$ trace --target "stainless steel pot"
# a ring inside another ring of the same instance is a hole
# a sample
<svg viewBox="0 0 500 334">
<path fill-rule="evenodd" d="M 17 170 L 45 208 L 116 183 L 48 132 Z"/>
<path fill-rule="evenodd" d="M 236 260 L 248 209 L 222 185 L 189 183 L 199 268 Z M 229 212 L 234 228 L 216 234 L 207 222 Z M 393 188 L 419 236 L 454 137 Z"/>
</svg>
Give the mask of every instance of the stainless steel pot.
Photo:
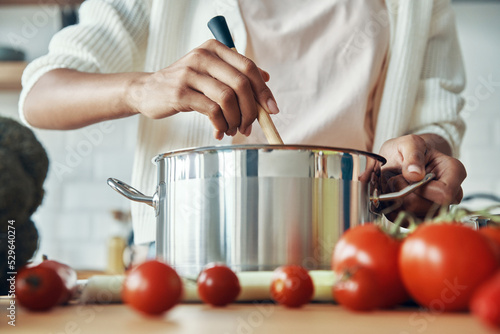
<svg viewBox="0 0 500 334">
<path fill-rule="evenodd" d="M 259 146 L 232 146 L 210 147 L 181 150 L 159 155 L 152 160 L 157 166 L 157 192 L 152 196 L 146 196 L 128 185 L 116 179 L 108 179 L 108 185 L 129 199 L 151 205 L 156 212 L 157 221 L 156 244 L 156 254 L 174 267 L 182 276 L 195 277 L 206 264 L 212 262 L 224 262 L 237 271 L 251 271 L 272 270 L 282 264 L 300 264 L 310 269 L 330 269 L 331 254 L 336 241 L 348 228 L 374 220 L 377 214 L 376 206 L 380 200 L 393 199 L 413 190 L 418 184 L 412 186 L 400 193 L 377 196 L 381 165 L 385 163 L 385 159 L 375 154 L 352 150 L 335 148 L 303 146 L 263 145 Z"/>
</svg>

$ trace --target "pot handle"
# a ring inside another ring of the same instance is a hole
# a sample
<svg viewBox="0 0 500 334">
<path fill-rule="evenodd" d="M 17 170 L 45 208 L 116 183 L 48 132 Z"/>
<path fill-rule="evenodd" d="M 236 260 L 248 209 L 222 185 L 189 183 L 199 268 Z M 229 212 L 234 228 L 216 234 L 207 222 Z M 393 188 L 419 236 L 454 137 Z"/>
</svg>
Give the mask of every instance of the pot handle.
<svg viewBox="0 0 500 334">
<path fill-rule="evenodd" d="M 397 192 L 390 193 L 379 195 L 376 188 L 372 196 L 370 197 L 370 201 L 372 201 L 375 206 L 378 207 L 380 201 L 387 201 L 397 199 L 405 196 L 410 193 L 414 191 L 418 188 L 427 183 L 435 177 L 435 174 L 431 173 L 427 173 L 422 180 L 414 183 L 404 188 Z"/>
<path fill-rule="evenodd" d="M 152 207 L 155 207 L 154 198 L 153 196 L 147 196 L 143 194 L 134 188 L 120 180 L 113 178 L 108 178 L 107 182 L 110 187 L 125 197 L 133 201 L 144 203 Z"/>
</svg>

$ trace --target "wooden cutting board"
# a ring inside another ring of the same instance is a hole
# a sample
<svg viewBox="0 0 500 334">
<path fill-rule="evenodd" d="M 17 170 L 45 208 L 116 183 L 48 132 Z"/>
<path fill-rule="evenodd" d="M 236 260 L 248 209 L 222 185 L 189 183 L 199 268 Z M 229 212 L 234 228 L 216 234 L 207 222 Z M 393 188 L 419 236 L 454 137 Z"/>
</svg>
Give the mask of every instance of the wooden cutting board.
<svg viewBox="0 0 500 334">
<path fill-rule="evenodd" d="M 387 311 L 379 311 L 368 313 L 353 313 L 330 303 L 309 304 L 299 309 L 290 309 L 270 303 L 244 303 L 232 304 L 224 308 L 215 308 L 199 303 L 178 305 L 163 316 L 157 318 L 145 317 L 122 304 L 98 305 L 74 305 L 56 308 L 48 312 L 33 313 L 20 309 L 16 309 L 16 329 L 8 325 L 7 309 L 8 301 L 2 300 L 0 304 L 0 332 L 5 333 L 101 333 L 173 333 L 190 334 L 197 333 L 210 334 L 243 333 L 247 334 L 272 333 L 312 333 L 401 334 L 439 334 L 454 333 L 486 334 L 494 332 L 487 329 L 468 313 L 429 313 L 413 308 L 405 308 Z"/>
</svg>

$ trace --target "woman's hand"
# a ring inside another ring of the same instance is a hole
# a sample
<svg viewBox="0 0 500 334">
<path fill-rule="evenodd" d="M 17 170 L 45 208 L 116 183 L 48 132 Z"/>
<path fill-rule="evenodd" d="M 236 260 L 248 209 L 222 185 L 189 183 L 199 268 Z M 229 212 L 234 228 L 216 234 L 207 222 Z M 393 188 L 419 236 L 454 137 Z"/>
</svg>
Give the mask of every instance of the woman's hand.
<svg viewBox="0 0 500 334">
<path fill-rule="evenodd" d="M 215 135 L 216 139 L 222 139 L 225 134 L 232 136 L 236 134 L 238 130 L 243 134 L 248 136 L 251 131 L 251 125 L 257 117 L 257 102 L 269 113 L 275 113 L 279 112 L 275 99 L 265 82 L 269 80 L 269 74 L 259 68 L 249 59 L 228 48 L 216 40 L 209 40 L 199 47 L 193 50 L 176 62 L 168 67 L 153 73 L 145 73 L 134 80 L 130 86 L 127 96 L 127 100 L 131 109 L 148 117 L 155 119 L 165 118 L 180 112 L 197 111 L 209 117 L 215 129 Z"/>
<path fill-rule="evenodd" d="M 434 204 L 443 205 L 456 204 L 460 202 L 463 196 L 461 185 L 466 176 L 466 170 L 462 163 L 449 155 L 450 149 L 448 145 L 441 137 L 431 134 L 419 135 L 409 135 L 389 140 L 381 146 L 380 154 L 387 159 L 387 164 L 382 167 L 382 174 L 386 180 L 388 188 L 384 192 L 392 192 L 397 191 L 414 182 L 422 180 L 426 173 L 435 173 L 435 178 L 419 189 L 403 198 L 401 208 L 423 218 Z"/>
</svg>

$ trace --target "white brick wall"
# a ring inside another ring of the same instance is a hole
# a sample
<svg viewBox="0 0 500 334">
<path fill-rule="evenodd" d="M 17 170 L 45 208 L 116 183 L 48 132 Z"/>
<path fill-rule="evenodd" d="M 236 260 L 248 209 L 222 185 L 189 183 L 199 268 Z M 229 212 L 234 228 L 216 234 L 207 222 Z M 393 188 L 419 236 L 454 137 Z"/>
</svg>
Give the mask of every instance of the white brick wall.
<svg viewBox="0 0 500 334">
<path fill-rule="evenodd" d="M 127 237 L 130 227 L 114 220 L 111 210 L 129 210 L 129 202 L 109 188 L 106 183 L 108 176 L 130 181 L 136 132 L 135 127 L 135 117 L 73 131 L 62 132 L 58 131 L 35 130 L 38 137 L 47 149 L 52 165 L 45 185 L 46 195 L 43 204 L 34 216 L 42 238 L 39 252 L 82 269 L 104 269 L 106 265 L 107 242 L 111 236 L 117 235 Z M 455 5 L 457 15 L 459 34 L 467 69 L 468 85 L 465 93 L 470 99 L 466 109 L 467 132 L 463 143 L 462 158 L 469 175 L 463 185 L 465 194 L 484 192 L 500 194 L 500 96 L 500 42 L 500 24 L 497 19 L 500 15 L 500 3 L 488 3 L 460 2 Z M 52 11 L 36 6 L 30 7 L 0 9 L 0 44 L 6 44 L 6 32 L 22 28 L 23 17 L 31 19 L 36 11 L 54 19 L 38 26 L 36 33 L 25 46 L 28 51 L 28 60 L 46 52 L 46 44 L 57 27 L 57 17 L 48 15 Z M 17 117 L 17 105 L 18 93 L 0 92 L 0 114 Z M 488 87 L 483 84 L 491 77 L 496 86 Z M 65 169 L 55 169 L 56 165 L 66 167 Z"/>
<path fill-rule="evenodd" d="M 45 185 L 46 195 L 42 205 L 33 216 L 41 236 L 40 250 L 37 255 L 46 254 L 52 258 L 68 263 L 76 268 L 85 269 L 105 269 L 107 258 L 107 241 L 113 236 L 129 237 L 130 225 L 113 219 L 112 210 L 129 211 L 129 201 L 119 195 L 106 185 L 107 177 L 116 177 L 130 182 L 136 133 L 136 117 L 95 125 L 74 131 L 59 131 L 35 130 L 36 135 L 45 147 L 50 158 L 50 169 Z M 51 36 L 60 29 L 60 16 L 57 6 L 40 6 L 0 6 L 0 45 L 15 46 L 25 51 L 28 61 L 46 53 Z M 17 110 L 18 92 L 0 92 L 0 114 L 18 119 Z"/>
<path fill-rule="evenodd" d="M 71 264 L 75 267 L 83 269 L 105 269 L 107 258 L 107 243 L 110 237 L 117 236 L 128 238 L 130 231 L 130 225 L 114 219 L 112 210 L 129 211 L 129 201 L 112 190 L 106 183 L 107 177 L 116 177 L 130 182 L 133 158 L 134 140 L 125 140 L 136 136 L 135 118 L 129 118 L 91 126 L 78 130 L 64 132 L 34 130 L 39 139 L 45 146 L 48 152 L 51 165 L 45 187 L 47 192 L 42 207 L 35 213 L 34 218 L 40 230 L 41 240 L 39 255 L 44 254 Z"/>
<path fill-rule="evenodd" d="M 500 195 L 500 141 L 500 20 L 500 2 L 493 2 L 468 1 L 456 3 L 454 6 L 457 18 L 457 26 L 466 68 L 467 78 L 467 85 L 464 92 L 467 102 L 464 113 L 467 125 L 467 130 L 463 142 L 461 159 L 467 169 L 468 176 L 463 185 L 465 195 L 481 192 Z M 493 203 L 486 201 L 475 201 L 475 207 L 482 207 Z"/>
</svg>

